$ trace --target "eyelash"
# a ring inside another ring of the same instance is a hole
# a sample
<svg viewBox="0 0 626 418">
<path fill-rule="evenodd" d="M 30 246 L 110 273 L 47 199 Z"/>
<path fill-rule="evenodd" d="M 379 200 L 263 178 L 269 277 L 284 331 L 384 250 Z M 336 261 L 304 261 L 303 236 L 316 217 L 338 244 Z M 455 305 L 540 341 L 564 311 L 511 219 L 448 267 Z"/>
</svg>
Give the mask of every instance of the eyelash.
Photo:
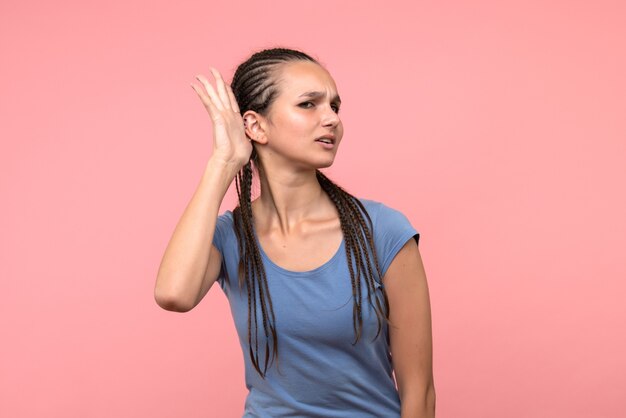
<svg viewBox="0 0 626 418">
<path fill-rule="evenodd" d="M 334 111 L 337 113 L 339 113 L 340 109 L 340 107 L 336 105 L 332 105 L 335 106 L 336 110 Z M 313 104 L 313 102 L 309 101 L 305 102 L 304 102 L 300 104 L 300 106 L 304 105 L 308 103 Z"/>
</svg>

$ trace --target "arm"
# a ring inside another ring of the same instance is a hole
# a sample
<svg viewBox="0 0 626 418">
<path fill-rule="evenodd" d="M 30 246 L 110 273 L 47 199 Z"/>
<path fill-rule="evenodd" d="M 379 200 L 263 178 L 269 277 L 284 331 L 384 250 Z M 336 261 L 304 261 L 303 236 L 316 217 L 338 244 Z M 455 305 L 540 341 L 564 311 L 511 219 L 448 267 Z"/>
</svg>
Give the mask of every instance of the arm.
<svg viewBox="0 0 626 418">
<path fill-rule="evenodd" d="M 415 239 L 410 239 L 398 253 L 387 270 L 383 280 L 390 306 L 390 324 L 389 328 L 391 351 L 401 404 L 401 418 L 434 418 L 436 401 L 432 363 L 432 337 L 431 316 L 428 287 L 422 259 Z"/>
<path fill-rule="evenodd" d="M 197 303 L 207 268 L 220 205 L 232 181 L 236 175 L 238 167 L 223 163 L 219 160 L 210 159 L 197 189 L 177 225 L 166 249 L 159 268 L 154 293 L 157 304 L 164 309 L 179 312 L 185 312 L 193 308 Z"/>
<path fill-rule="evenodd" d="M 197 189 L 178 223 L 167 247 L 159 268 L 154 294 L 157 304 L 167 310 L 183 312 L 193 309 L 219 275 L 218 260 L 210 256 L 220 205 L 231 183 L 241 167 L 249 161 L 253 148 L 244 131 L 244 123 L 234 94 L 230 86 L 225 83 L 219 71 L 211 67 L 216 83 L 217 92 L 203 75 L 196 76 L 205 89 L 192 85 L 211 117 L 213 126 L 213 152 Z"/>
</svg>

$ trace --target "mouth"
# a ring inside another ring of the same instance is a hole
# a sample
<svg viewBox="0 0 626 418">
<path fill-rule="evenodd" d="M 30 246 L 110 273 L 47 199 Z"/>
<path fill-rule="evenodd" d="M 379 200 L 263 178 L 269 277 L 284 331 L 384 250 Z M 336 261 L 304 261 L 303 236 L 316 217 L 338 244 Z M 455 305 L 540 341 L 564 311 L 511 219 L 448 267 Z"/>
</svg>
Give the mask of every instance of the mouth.
<svg viewBox="0 0 626 418">
<path fill-rule="evenodd" d="M 315 141 L 320 142 L 328 144 L 334 144 L 334 141 L 333 141 L 329 139 L 319 139 Z"/>
<path fill-rule="evenodd" d="M 334 144 L 335 142 L 335 138 L 332 136 L 324 136 L 317 139 L 316 140 L 316 141 L 321 142 L 328 144 Z"/>
</svg>

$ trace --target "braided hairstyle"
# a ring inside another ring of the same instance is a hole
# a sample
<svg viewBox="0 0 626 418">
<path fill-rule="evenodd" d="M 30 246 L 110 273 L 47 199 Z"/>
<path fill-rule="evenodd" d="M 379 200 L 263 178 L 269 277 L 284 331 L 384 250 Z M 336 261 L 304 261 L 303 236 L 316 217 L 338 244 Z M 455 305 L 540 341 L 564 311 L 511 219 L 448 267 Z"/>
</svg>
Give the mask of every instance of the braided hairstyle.
<svg viewBox="0 0 626 418">
<path fill-rule="evenodd" d="M 252 363 L 263 379 L 266 375 L 270 353 L 269 344 L 269 336 L 272 340 L 272 356 L 278 357 L 274 311 L 260 252 L 254 233 L 251 200 L 251 192 L 253 176 L 253 164 L 260 177 L 265 176 L 258 153 L 254 147 L 249 160 L 241 169 L 235 178 L 239 204 L 233 211 L 234 224 L 240 257 L 238 268 L 239 288 L 246 282 L 248 297 L 248 334 L 249 352 Z M 366 245 L 369 245 L 378 277 L 382 276 L 377 259 L 372 233 L 372 222 L 363 204 L 355 197 L 333 182 L 317 169 L 316 176 L 321 186 L 337 208 L 344 237 L 346 254 L 350 273 L 354 300 L 353 315 L 356 340 L 353 344 L 359 341 L 363 324 L 361 304 L 361 274 L 365 272 L 369 302 L 372 303 L 372 293 L 376 293 L 370 257 Z M 236 68 L 231 86 L 242 115 L 248 110 L 252 110 L 264 116 L 268 115 L 271 106 L 278 94 L 277 80 L 283 64 L 299 60 L 310 61 L 321 65 L 317 60 L 300 51 L 284 48 L 271 48 L 254 53 Z M 262 323 L 265 334 L 265 365 L 262 372 L 259 365 L 258 349 L 257 290 L 262 312 Z M 386 291 L 381 287 L 384 300 L 384 314 L 377 294 L 375 299 L 378 328 L 375 338 L 379 336 L 381 328 L 381 318 L 389 322 L 389 305 Z M 255 351 L 252 350 L 252 319 L 255 326 Z M 353 266 L 353 259 L 357 260 L 355 273 Z M 367 217 L 367 225 L 362 213 Z"/>
</svg>

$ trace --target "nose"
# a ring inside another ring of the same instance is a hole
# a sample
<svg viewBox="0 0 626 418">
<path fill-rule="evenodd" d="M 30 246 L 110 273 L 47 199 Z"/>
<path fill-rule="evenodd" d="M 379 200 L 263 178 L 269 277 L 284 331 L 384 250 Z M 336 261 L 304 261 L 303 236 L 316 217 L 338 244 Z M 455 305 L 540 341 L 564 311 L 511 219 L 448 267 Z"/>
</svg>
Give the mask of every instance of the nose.
<svg viewBox="0 0 626 418">
<path fill-rule="evenodd" d="M 339 116 L 338 116 L 337 112 L 334 111 L 332 106 L 330 105 L 326 107 L 326 111 L 324 112 L 323 121 L 323 125 L 326 126 L 336 126 L 339 124 L 340 120 Z"/>
</svg>

